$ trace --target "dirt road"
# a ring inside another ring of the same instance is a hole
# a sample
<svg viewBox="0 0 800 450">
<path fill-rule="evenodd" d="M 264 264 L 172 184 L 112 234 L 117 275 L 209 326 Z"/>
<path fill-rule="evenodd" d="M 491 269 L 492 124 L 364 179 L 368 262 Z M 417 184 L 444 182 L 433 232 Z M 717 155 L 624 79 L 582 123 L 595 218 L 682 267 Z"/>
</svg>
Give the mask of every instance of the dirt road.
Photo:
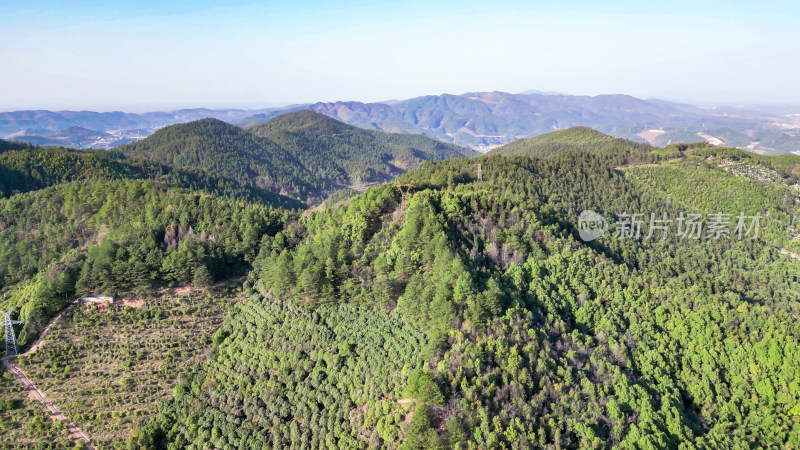
<svg viewBox="0 0 800 450">
<path fill-rule="evenodd" d="M 789 255 L 792 258 L 800 260 L 800 254 L 792 252 L 786 249 L 782 248 L 781 247 L 780 252 L 783 254 Z"/>
<path fill-rule="evenodd" d="M 60 321 L 64 315 L 76 306 L 75 304 L 71 304 L 60 313 L 51 320 L 48 324 L 42 331 L 37 339 L 26 352 L 23 353 L 23 357 L 29 355 L 35 352 L 41 345 L 42 341 L 44 337 L 49 331 L 52 327 Z"/>
</svg>

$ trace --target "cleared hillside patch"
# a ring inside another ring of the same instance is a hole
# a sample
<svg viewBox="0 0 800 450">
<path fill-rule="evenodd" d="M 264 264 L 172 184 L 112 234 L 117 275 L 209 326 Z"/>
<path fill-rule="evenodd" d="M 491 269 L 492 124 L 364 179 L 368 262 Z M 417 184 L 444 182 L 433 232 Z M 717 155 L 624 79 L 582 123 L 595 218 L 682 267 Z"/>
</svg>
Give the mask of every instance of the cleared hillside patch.
<svg viewBox="0 0 800 450">
<path fill-rule="evenodd" d="M 4 371 L 0 364 L 0 437 L 0 448 L 39 448 L 68 449 L 73 447 L 74 443 L 68 436 L 68 432 L 61 423 L 51 418 L 49 413 L 42 406 L 39 402 L 29 397 L 28 392 L 23 386 L 15 381 L 12 375 Z"/>
<path fill-rule="evenodd" d="M 97 448 L 103 448 L 125 440 L 134 429 L 157 412 L 153 405 L 170 394 L 182 375 L 193 366 L 203 362 L 213 334 L 223 319 L 226 307 L 231 301 L 232 292 L 205 293 L 201 291 L 193 291 L 186 295 L 164 294 L 155 298 L 148 298 L 139 309 L 116 305 L 106 310 L 87 305 L 68 312 L 61 323 L 51 330 L 36 353 L 19 361 L 28 377 L 86 433 Z"/>
</svg>

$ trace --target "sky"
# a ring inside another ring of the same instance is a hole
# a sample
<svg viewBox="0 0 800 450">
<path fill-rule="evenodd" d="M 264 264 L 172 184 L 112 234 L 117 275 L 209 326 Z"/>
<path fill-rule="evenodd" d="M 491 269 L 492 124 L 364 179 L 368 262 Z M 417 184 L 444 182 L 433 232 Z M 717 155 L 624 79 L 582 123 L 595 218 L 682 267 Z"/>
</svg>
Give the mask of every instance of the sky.
<svg viewBox="0 0 800 450">
<path fill-rule="evenodd" d="M 0 4 L 0 111 L 29 109 L 116 110 L 136 112 L 187 107 L 225 107 L 254 108 L 323 101 L 351 100 L 369 102 L 437 94 L 488 91 L 519 92 L 533 90 L 580 95 L 619 93 L 705 105 L 763 104 L 800 104 L 800 26 L 800 2 L 792 1 L 612 1 L 413 1 L 391 2 L 341 0 L 336 2 L 292 1 L 83 1 L 3 0 Z"/>
</svg>

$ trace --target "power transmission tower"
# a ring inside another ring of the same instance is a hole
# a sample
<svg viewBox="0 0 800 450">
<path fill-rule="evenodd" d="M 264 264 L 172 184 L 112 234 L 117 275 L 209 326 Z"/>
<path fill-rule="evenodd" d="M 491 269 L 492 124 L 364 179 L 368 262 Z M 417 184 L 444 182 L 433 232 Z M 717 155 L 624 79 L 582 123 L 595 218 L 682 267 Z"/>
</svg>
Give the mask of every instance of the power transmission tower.
<svg viewBox="0 0 800 450">
<path fill-rule="evenodd" d="M 477 164 L 477 180 L 479 181 L 483 181 L 482 169 L 482 165 L 481 164 Z"/>
<path fill-rule="evenodd" d="M 13 329 L 13 325 L 17 324 L 21 324 L 22 322 L 11 319 L 9 313 L 4 312 L 0 311 L 3 317 L 4 326 L 5 330 L 5 347 L 6 357 L 17 356 L 17 348 L 15 334 Z"/>
<path fill-rule="evenodd" d="M 413 184 L 409 184 L 395 183 L 396 187 L 397 186 L 400 191 L 402 199 L 401 201 L 401 205 L 405 205 L 407 198 L 409 192 L 412 187 L 413 189 L 414 185 Z"/>
</svg>

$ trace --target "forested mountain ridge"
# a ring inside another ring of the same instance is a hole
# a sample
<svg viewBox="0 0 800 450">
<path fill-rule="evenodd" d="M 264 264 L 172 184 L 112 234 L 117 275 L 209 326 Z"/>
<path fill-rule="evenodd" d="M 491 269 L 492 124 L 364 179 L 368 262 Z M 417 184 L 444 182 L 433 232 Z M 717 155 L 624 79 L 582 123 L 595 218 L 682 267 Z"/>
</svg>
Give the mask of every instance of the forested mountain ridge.
<svg viewBox="0 0 800 450">
<path fill-rule="evenodd" d="M 77 150 L 65 148 L 43 147 L 34 147 L 0 140 L 0 146 L 7 143 L 13 149 L 0 153 L 0 197 L 44 188 L 53 185 L 80 180 L 93 180 L 146 179 L 155 180 L 166 186 L 208 190 L 217 194 L 249 199 L 287 208 L 301 208 L 306 207 L 301 202 L 254 186 L 243 186 L 236 181 L 210 172 L 196 169 L 178 169 L 174 167 L 145 160 L 121 159 L 118 154 L 100 150 Z"/>
<path fill-rule="evenodd" d="M 426 160 L 437 160 L 459 156 L 475 156 L 477 152 L 420 136 L 390 134 L 359 129 L 323 115 L 309 111 L 301 111 L 276 117 L 269 122 L 245 130 L 215 119 L 206 119 L 164 128 L 144 140 L 119 147 L 115 150 L 132 159 L 153 161 L 179 168 L 203 169 L 236 180 L 242 184 L 280 192 L 312 204 L 321 202 L 329 193 L 341 188 L 385 181 Z"/>
<path fill-rule="evenodd" d="M 0 153 L 11 150 L 20 150 L 31 149 L 35 147 L 31 144 L 22 142 L 14 141 L 9 141 L 0 139 Z"/>
<path fill-rule="evenodd" d="M 325 115 L 308 110 L 303 110 L 276 117 L 267 122 L 247 128 L 252 133 L 272 140 L 288 151 L 314 173 L 342 184 L 350 185 L 388 180 L 426 160 L 439 160 L 448 158 L 477 156 L 479 152 L 438 141 L 419 135 L 400 134 L 366 130 L 349 125 Z"/>
<path fill-rule="evenodd" d="M 260 240 L 265 233 L 274 233 L 281 229 L 283 221 L 297 213 L 234 197 L 224 197 L 202 190 L 168 187 L 158 181 L 131 179 L 112 180 L 92 179 L 60 184 L 0 200 L 0 307 L 19 315 L 25 324 L 19 339 L 21 346 L 30 343 L 51 317 L 66 306 L 66 302 L 74 296 L 94 292 L 101 294 L 150 293 L 161 286 L 210 285 L 216 280 L 245 273 L 256 253 Z"/>
<path fill-rule="evenodd" d="M 252 222 L 241 214 L 261 214 L 264 220 L 276 211 L 285 216 L 305 207 L 302 202 L 206 172 L 183 169 L 147 161 L 118 159 L 105 151 L 80 151 L 0 141 L 0 250 L 0 310 L 11 311 L 26 323 L 18 342 L 27 345 L 57 312 L 61 311 L 70 297 L 93 291 L 104 293 L 148 292 L 161 286 L 193 282 L 193 273 L 209 282 L 235 274 L 245 273 L 248 262 L 244 258 L 241 245 L 218 241 L 230 228 L 219 231 L 225 220 L 235 221 L 237 226 Z M 184 264 L 181 281 L 166 273 L 172 270 L 162 266 L 162 258 L 179 250 L 193 254 Z M 194 216 L 205 207 L 218 208 L 215 228 L 205 228 Z M 259 239 L 260 231 L 254 236 L 241 229 L 240 239 Z M 97 258 L 109 258 L 100 269 L 91 268 Z M 133 273 L 120 268 L 128 263 L 136 265 Z M 136 253 L 136 261 L 123 262 Z M 105 246 L 110 255 L 97 249 Z"/>
<path fill-rule="evenodd" d="M 415 186 L 404 204 L 396 187 L 383 184 L 339 205 L 302 217 L 298 225 L 264 241 L 249 279 L 254 295 L 234 311 L 215 337 L 216 353 L 203 370 L 185 383 L 163 414 L 131 439 L 131 445 L 241 447 L 263 446 L 451 448 L 568 447 L 725 448 L 800 445 L 800 378 L 797 316 L 800 312 L 800 262 L 780 253 L 783 246 L 800 247 L 800 237 L 792 235 L 800 214 L 792 162 L 752 156 L 750 169 L 732 170 L 728 162 L 747 156 L 733 150 L 702 147 L 677 147 L 652 155 L 651 164 L 631 165 L 625 149 L 616 156 L 573 149 L 542 158 L 490 155 L 480 158 L 484 181 L 478 181 L 473 162 L 456 159 L 422 165 L 397 179 Z M 673 217 L 685 211 L 707 214 L 728 210 L 769 216 L 757 239 L 615 238 L 616 227 L 595 242 L 584 242 L 577 237 L 577 215 L 584 209 L 596 210 L 613 224 L 627 211 L 663 213 Z M 780 177 L 766 181 L 748 175 L 767 163 Z M 375 346 L 375 336 L 360 323 L 370 324 L 389 345 Z M 423 350 L 421 362 L 407 346 Z M 693 182 L 698 191 L 684 189 Z"/>
<path fill-rule="evenodd" d="M 423 134 L 443 141 L 485 150 L 522 138 L 576 126 L 590 127 L 615 136 L 658 145 L 706 140 L 765 153 L 778 154 L 800 150 L 800 142 L 794 130 L 798 130 L 800 123 L 781 109 L 736 107 L 724 108 L 705 108 L 653 99 L 645 100 L 626 95 L 579 96 L 530 92 L 514 94 L 494 91 L 459 94 L 428 95 L 399 101 L 380 103 L 365 103 L 349 101 L 310 104 L 305 107 L 361 127 L 386 131 Z"/>
<path fill-rule="evenodd" d="M 203 162 L 207 171 L 232 160 L 227 177 L 172 165 L 112 153 L 33 148 L 12 143 L 0 156 L 0 168 L 19 177 L 0 204 L 0 308 L 23 320 L 18 330 L 21 346 L 29 345 L 47 322 L 75 296 L 91 292 L 143 299 L 144 310 L 116 307 L 105 313 L 82 307 L 67 315 L 63 326 L 83 337 L 63 343 L 64 329 L 45 339 L 43 356 L 22 360 L 31 374 L 47 381 L 74 376 L 94 387 L 59 393 L 91 431 L 106 427 L 102 443 L 131 448 L 421 448 L 608 447 L 699 448 L 791 447 L 800 445 L 800 324 L 800 263 L 790 253 L 800 253 L 800 156 L 765 156 L 702 144 L 648 147 L 578 127 L 521 143 L 526 153 L 428 161 L 398 176 L 397 181 L 412 186 L 406 200 L 397 186 L 387 183 L 303 213 L 254 197 L 241 155 Z M 689 239 L 671 234 L 665 239 L 617 237 L 625 213 L 678 217 L 681 213 L 761 215 L 763 221 L 756 239 Z M 165 139 L 170 161 L 182 158 L 183 144 L 230 142 L 245 133 L 283 149 L 291 162 L 313 142 L 337 142 L 336 148 L 370 150 L 347 126 L 309 112 L 282 117 L 263 131 L 292 145 L 237 129 L 219 141 Z M 216 299 L 213 308 L 193 297 L 177 301 L 163 294 L 173 287 L 193 291 L 245 274 L 243 293 Z M 609 221 L 609 233 L 589 243 L 579 237 L 578 215 L 589 208 Z M 95 363 L 94 349 L 117 365 L 136 368 L 137 379 L 110 379 Z M 230 312 L 218 329 L 201 328 L 210 341 L 185 343 L 203 316 L 219 318 L 223 303 Z M 150 400 L 173 392 L 152 414 L 128 417 L 116 407 L 142 411 L 141 399 L 125 398 L 137 389 Z M 124 338 L 95 341 L 94 324 L 128 330 Z M 153 367 L 163 361 L 195 361 L 174 370 Z M 99 389 L 123 392 L 109 405 Z M 159 341 L 140 343 L 141 334 L 155 331 Z M 172 326 L 181 338 L 178 349 L 169 340 Z M 197 126 L 212 129 L 220 124 L 210 121 Z M 10 426 L 0 410 L 0 426 Z"/>
<path fill-rule="evenodd" d="M 301 162 L 278 145 L 271 141 L 217 119 L 202 119 L 193 122 L 169 126 L 158 131 L 146 139 L 119 147 L 117 151 L 129 158 L 154 161 L 180 168 L 202 169 L 231 178 L 242 184 L 281 192 L 302 200 L 309 200 L 335 188 L 331 183 L 316 176 L 305 168 Z"/>
<path fill-rule="evenodd" d="M 574 127 L 556 131 L 529 138 L 519 139 L 500 147 L 494 149 L 488 152 L 489 154 L 508 155 L 519 155 L 545 157 L 562 151 L 578 149 L 594 152 L 612 152 L 623 149 L 642 154 L 652 152 L 656 147 L 641 143 L 613 137 L 587 127 Z"/>
<path fill-rule="evenodd" d="M 278 115 L 304 109 L 312 110 L 362 128 L 397 133 L 421 134 L 435 139 L 484 151 L 518 139 L 576 126 L 587 126 L 615 136 L 661 146 L 677 143 L 705 140 L 764 153 L 776 154 L 800 151 L 798 107 L 743 106 L 707 108 L 654 99 L 640 99 L 626 95 L 601 95 L 593 96 L 565 95 L 530 91 L 515 94 L 495 91 L 423 96 L 389 102 L 366 103 L 354 101 L 322 102 L 256 110 L 216 109 L 197 109 L 136 114 L 117 112 L 100 113 L 88 111 L 17 111 L 0 113 L 0 137 L 44 142 L 57 142 L 63 146 L 109 148 L 144 137 L 165 126 L 211 117 L 245 127 L 267 121 Z M 85 133 L 69 132 L 71 127 L 83 127 L 91 135 L 92 129 L 100 136 L 96 139 L 86 139 Z"/>
<path fill-rule="evenodd" d="M 238 207 L 257 211 L 255 203 L 284 208 L 304 208 L 302 203 L 266 190 L 280 188 L 311 200 L 320 199 L 333 189 L 334 183 L 319 177 L 320 164 L 314 174 L 306 170 L 300 160 L 270 140 L 214 119 L 208 119 L 165 129 L 147 140 L 114 152 L 31 146 L 23 143 L 0 141 L 0 197 L 11 196 L 2 215 L 4 239 L 0 249 L 4 263 L 0 271 L 0 289 L 4 289 L 3 302 L 29 323 L 20 342 L 27 343 L 63 305 L 62 301 L 72 293 L 96 289 L 100 292 L 125 292 L 142 288 L 149 289 L 178 282 L 174 277 L 159 274 L 162 270 L 158 257 L 135 269 L 141 273 L 126 281 L 123 272 L 113 273 L 101 269 L 88 283 L 78 282 L 97 245 L 112 245 L 121 254 L 110 258 L 118 266 L 131 250 L 122 250 L 127 246 L 140 246 L 144 253 L 157 249 L 168 254 L 174 249 L 163 242 L 174 238 L 179 245 L 186 234 L 193 235 L 199 225 L 186 220 L 187 211 L 180 211 L 181 220 L 174 223 L 159 222 L 150 231 L 122 244 L 110 244 L 113 236 L 132 232 L 125 226 L 143 192 L 184 192 L 174 197 L 201 195 L 248 202 Z M 426 158 L 443 158 L 471 151 L 418 136 L 393 136 L 378 132 L 363 131 L 309 111 L 316 117 L 287 119 L 267 131 L 286 140 L 303 160 L 308 160 L 315 152 L 329 157 L 331 152 L 339 156 L 336 162 L 355 171 L 367 172 L 373 168 L 359 169 L 358 157 L 392 158 L 391 163 L 410 155 L 402 164 L 414 165 Z M 209 256 L 201 258 L 213 280 L 246 270 L 247 260 L 232 264 L 229 257 Z M 107 207 L 99 208 L 94 195 L 109 196 L 112 204 L 127 194 L 133 210 L 112 220 L 104 215 Z M 214 247 L 214 233 L 198 230 L 201 254 L 215 248 L 224 254 L 231 250 Z M 34 212 L 19 219 L 17 205 L 33 201 L 44 216 L 37 222 Z M 72 192 L 85 186 L 101 186 L 90 200 Z M 190 283 L 194 279 L 183 274 L 181 283 Z M 33 244 L 44 238 L 49 242 L 39 246 Z M 339 151 L 331 146 L 342 146 L 346 150 Z M 403 169 L 387 173 L 394 176 Z M 42 228 L 49 230 L 46 236 L 41 233 Z M 333 141 L 325 141 L 326 136 L 333 136 Z M 73 213 L 64 213 L 68 206 Z"/>
</svg>

